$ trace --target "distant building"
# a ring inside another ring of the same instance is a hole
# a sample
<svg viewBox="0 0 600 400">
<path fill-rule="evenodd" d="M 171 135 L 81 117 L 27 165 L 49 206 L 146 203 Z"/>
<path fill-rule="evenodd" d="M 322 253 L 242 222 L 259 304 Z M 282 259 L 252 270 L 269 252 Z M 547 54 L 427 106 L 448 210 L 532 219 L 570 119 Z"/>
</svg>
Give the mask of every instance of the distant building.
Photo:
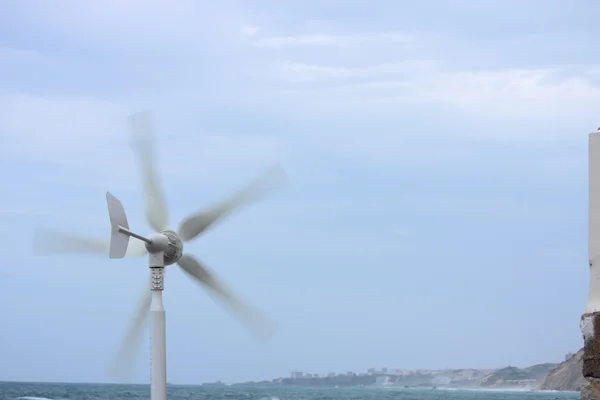
<svg viewBox="0 0 600 400">
<path fill-rule="evenodd" d="M 303 372 L 292 372 L 291 375 L 291 379 L 298 379 L 303 378 L 304 375 Z"/>
<path fill-rule="evenodd" d="M 369 368 L 367 372 L 370 375 L 375 375 L 377 372 L 376 368 Z"/>
<path fill-rule="evenodd" d="M 375 384 L 378 385 L 388 385 L 390 382 L 390 380 L 388 376 L 378 376 L 377 375 Z"/>
<path fill-rule="evenodd" d="M 331 372 L 327 374 L 328 375 L 326 376 L 331 378 L 336 376 L 336 373 L 335 372 Z"/>
</svg>

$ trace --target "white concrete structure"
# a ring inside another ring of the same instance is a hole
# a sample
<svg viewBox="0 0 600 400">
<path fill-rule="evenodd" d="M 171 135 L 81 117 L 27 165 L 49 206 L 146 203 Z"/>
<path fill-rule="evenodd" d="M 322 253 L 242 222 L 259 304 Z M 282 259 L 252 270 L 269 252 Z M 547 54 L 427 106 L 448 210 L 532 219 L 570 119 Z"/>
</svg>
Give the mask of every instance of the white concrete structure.
<svg viewBox="0 0 600 400">
<path fill-rule="evenodd" d="M 589 221 L 588 232 L 588 253 L 590 268 L 589 290 L 587 303 L 585 308 L 584 315 L 600 311 L 600 130 L 589 134 L 589 204 L 588 217 Z"/>
</svg>

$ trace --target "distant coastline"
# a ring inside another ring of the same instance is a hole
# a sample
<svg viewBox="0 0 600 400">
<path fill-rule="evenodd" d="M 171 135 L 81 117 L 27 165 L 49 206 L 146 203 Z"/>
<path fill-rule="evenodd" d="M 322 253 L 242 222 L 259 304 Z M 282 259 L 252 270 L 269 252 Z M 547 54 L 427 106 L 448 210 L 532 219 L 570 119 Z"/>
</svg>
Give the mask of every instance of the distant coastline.
<svg viewBox="0 0 600 400">
<path fill-rule="evenodd" d="M 567 354 L 563 363 L 545 363 L 523 368 L 519 368 L 511 366 L 495 369 L 464 369 L 418 370 L 378 369 L 372 368 L 365 372 L 328 373 L 324 375 L 302 372 L 292 372 L 289 377 L 281 377 L 270 380 L 245 382 L 228 385 L 222 382 L 204 383 L 203 386 L 213 387 L 226 386 L 262 386 L 331 387 L 387 387 L 420 388 L 493 389 L 546 390 L 577 391 L 583 379 L 580 362 L 582 356 L 581 351 L 574 354 Z"/>
<path fill-rule="evenodd" d="M 564 362 L 539 364 L 524 368 L 510 366 L 496 369 L 467 369 L 419 370 L 372 369 L 362 373 L 347 372 L 339 374 L 329 373 L 325 375 L 297 372 L 291 373 L 289 377 L 283 377 L 270 380 L 252 381 L 229 384 L 220 381 L 209 383 L 167 383 L 172 387 L 195 387 L 199 386 L 216 388 L 223 387 L 315 387 L 350 388 L 354 387 L 377 388 L 419 388 L 485 390 L 540 390 L 577 392 L 584 381 L 582 370 L 583 349 L 574 354 L 567 354 Z M 127 384 L 111 382 L 41 382 L 33 379 L 32 381 L 0 381 L 0 386 L 18 383 L 29 384 L 69 385 L 134 386 L 147 387 L 148 383 L 133 383 Z"/>
</svg>

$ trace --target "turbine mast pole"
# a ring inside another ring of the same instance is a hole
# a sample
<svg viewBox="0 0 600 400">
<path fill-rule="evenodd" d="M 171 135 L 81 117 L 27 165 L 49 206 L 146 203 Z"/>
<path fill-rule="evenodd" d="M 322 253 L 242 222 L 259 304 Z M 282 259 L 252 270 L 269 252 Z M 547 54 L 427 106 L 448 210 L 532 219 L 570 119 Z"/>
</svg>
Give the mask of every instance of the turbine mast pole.
<svg viewBox="0 0 600 400">
<path fill-rule="evenodd" d="M 588 221 L 588 253 L 590 274 L 588 300 L 580 322 L 580 327 L 584 342 L 582 372 L 585 379 L 580 391 L 580 400 L 600 400 L 593 389 L 600 383 L 600 127 L 597 131 L 589 134 L 589 198 Z"/>
<path fill-rule="evenodd" d="M 150 312 L 151 334 L 151 400 L 167 400 L 166 370 L 166 319 L 162 296 L 164 285 L 164 251 L 149 253 L 149 264 L 151 272 L 151 301 Z"/>
</svg>

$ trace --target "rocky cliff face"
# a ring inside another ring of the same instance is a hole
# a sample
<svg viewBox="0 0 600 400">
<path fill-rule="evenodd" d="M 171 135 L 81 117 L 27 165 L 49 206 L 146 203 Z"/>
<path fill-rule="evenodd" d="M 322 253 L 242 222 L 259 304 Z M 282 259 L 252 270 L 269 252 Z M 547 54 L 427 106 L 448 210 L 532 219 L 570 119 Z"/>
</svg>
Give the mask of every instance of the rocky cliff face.
<svg viewBox="0 0 600 400">
<path fill-rule="evenodd" d="M 583 348 L 566 361 L 561 363 L 551 370 L 548 374 L 542 381 L 538 387 L 539 390 L 580 391 L 580 386 L 584 383 L 584 379 L 582 371 L 583 361 Z"/>
</svg>

